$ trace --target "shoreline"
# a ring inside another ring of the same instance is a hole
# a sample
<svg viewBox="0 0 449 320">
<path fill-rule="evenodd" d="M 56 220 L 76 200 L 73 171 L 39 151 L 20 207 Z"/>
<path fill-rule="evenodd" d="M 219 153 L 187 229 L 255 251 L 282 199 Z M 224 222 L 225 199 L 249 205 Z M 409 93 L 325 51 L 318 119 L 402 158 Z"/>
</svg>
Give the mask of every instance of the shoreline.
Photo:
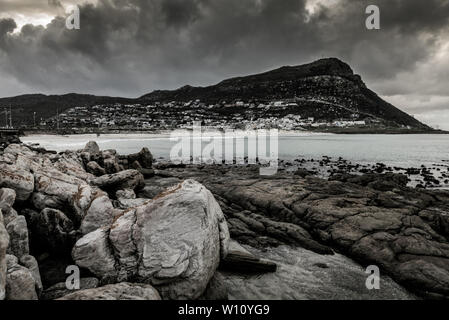
<svg viewBox="0 0 449 320">
<path fill-rule="evenodd" d="M 430 158 L 418 158 L 411 161 L 406 161 L 410 158 L 393 158 L 377 157 L 369 153 L 352 158 L 343 152 L 331 153 L 326 147 L 322 147 L 314 153 L 302 153 L 300 148 L 297 153 L 289 151 L 287 147 L 290 140 L 296 143 L 295 137 L 302 141 L 303 136 L 307 143 L 319 143 L 322 139 L 331 141 L 323 146 L 333 145 L 335 139 L 340 140 L 335 134 L 329 133 L 294 131 L 280 131 L 278 137 L 287 139 L 281 141 L 280 146 L 278 160 L 280 170 L 292 171 L 300 168 L 326 179 L 336 173 L 353 174 L 380 173 L 397 173 L 406 174 L 410 180 L 409 186 L 431 189 L 449 189 L 449 163 L 443 158 L 434 157 Z M 98 136 L 91 134 L 60 136 L 49 135 L 35 136 L 42 139 L 23 139 L 22 143 L 38 148 L 43 148 L 60 152 L 67 150 L 75 151 L 90 141 L 96 141 L 106 149 L 115 149 L 123 154 L 137 152 L 139 148 L 145 146 L 156 151 L 155 155 L 159 161 L 169 161 L 169 150 L 177 143 L 170 140 L 172 132 L 162 132 L 157 133 L 133 134 L 116 134 L 110 133 Z M 201 134 L 205 142 L 214 135 L 205 132 Z M 183 132 L 175 137 L 183 138 Z M 347 150 L 351 150 L 352 144 L 348 144 Z M 246 132 L 242 132 L 242 138 Z M 343 140 L 343 145 L 347 143 Z M 52 141 L 48 143 L 44 141 Z"/>
<path fill-rule="evenodd" d="M 394 128 L 390 129 L 360 128 L 343 128 L 345 129 L 334 128 L 326 130 L 318 129 L 311 129 L 310 128 L 303 130 L 292 130 L 278 129 L 280 133 L 289 134 L 298 134 L 302 133 L 319 134 L 335 134 L 354 135 L 358 134 L 375 135 L 402 135 L 425 134 L 449 134 L 449 131 L 441 130 L 428 130 L 398 129 Z M 43 135 L 54 135 L 58 136 L 77 135 L 95 135 L 118 134 L 136 135 L 149 134 L 169 134 L 172 132 L 182 130 L 192 131 L 192 129 L 188 128 L 186 129 L 147 129 L 149 130 L 141 129 L 137 130 L 121 129 L 114 129 L 99 131 L 94 129 L 83 132 L 72 130 L 38 130 L 22 129 L 20 136 Z M 221 128 L 211 128 L 207 131 L 217 131 L 224 132 Z M 252 130 L 247 130 L 231 129 L 234 131 L 254 131 Z"/>
</svg>

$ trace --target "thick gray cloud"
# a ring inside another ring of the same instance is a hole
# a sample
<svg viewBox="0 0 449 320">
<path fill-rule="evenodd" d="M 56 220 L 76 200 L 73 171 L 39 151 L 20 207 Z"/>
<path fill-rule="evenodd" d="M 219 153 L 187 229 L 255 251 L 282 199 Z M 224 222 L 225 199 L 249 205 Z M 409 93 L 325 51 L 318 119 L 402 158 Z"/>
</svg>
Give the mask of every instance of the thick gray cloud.
<svg viewBox="0 0 449 320">
<path fill-rule="evenodd" d="M 433 124 L 437 124 L 439 119 L 432 120 L 431 113 L 447 111 L 449 77 L 447 72 L 449 65 L 449 0 L 326 0 L 98 0 L 83 4 L 79 1 L 49 0 L 0 0 L 0 12 L 9 12 L 11 17 L 20 12 L 24 14 L 44 13 L 54 16 L 63 15 L 62 7 L 74 3 L 81 3 L 81 30 L 66 30 L 64 17 L 56 17 L 46 26 L 24 25 L 22 29 L 13 31 L 16 25 L 12 19 L 0 19 L 0 97 L 33 92 L 55 93 L 80 92 L 136 97 L 155 89 L 180 87 L 185 84 L 205 85 L 217 82 L 227 77 L 263 71 L 283 65 L 295 65 L 328 56 L 338 57 L 349 63 L 362 76 L 369 86 L 399 107 Z M 381 30 L 370 31 L 365 28 L 365 7 L 370 4 L 377 4 L 381 10 Z"/>
</svg>

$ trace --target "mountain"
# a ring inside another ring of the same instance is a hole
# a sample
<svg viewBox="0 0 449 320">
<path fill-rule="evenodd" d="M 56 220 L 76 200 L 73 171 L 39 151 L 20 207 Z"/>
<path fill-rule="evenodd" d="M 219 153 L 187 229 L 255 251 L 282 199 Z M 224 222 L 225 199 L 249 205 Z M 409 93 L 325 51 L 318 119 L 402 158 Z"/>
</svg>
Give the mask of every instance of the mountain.
<svg viewBox="0 0 449 320">
<path fill-rule="evenodd" d="M 36 111 L 36 121 L 56 116 L 57 110 L 61 113 L 71 108 L 80 106 L 89 107 L 96 105 L 129 104 L 141 104 L 145 105 L 157 103 L 162 112 L 167 113 L 169 105 L 162 104 L 174 101 L 185 102 L 200 100 L 204 107 L 211 104 L 218 106 L 214 110 L 204 109 L 204 115 L 216 111 L 219 117 L 244 114 L 245 118 L 281 118 L 291 114 L 300 115 L 303 120 L 312 117 L 317 121 L 332 121 L 342 119 L 365 120 L 372 125 L 381 128 L 401 128 L 408 127 L 416 131 L 431 131 L 432 129 L 409 115 L 383 100 L 366 86 L 359 75 L 355 74 L 349 65 L 336 58 L 329 58 L 298 66 L 288 66 L 258 74 L 228 79 L 215 85 L 204 87 L 185 86 L 176 90 L 158 90 L 135 99 L 77 94 L 55 95 L 32 94 L 0 99 L 0 127 L 6 123 L 5 108 L 12 107 L 14 127 L 33 124 L 33 115 Z M 242 107 L 236 107 L 235 102 L 240 101 L 254 105 L 267 104 L 281 99 L 291 103 L 288 107 L 263 109 Z M 178 116 L 179 110 L 173 109 L 173 116 Z"/>
<path fill-rule="evenodd" d="M 285 99 L 295 99 L 302 109 L 313 105 L 313 109 L 304 111 L 309 115 L 323 114 L 331 107 L 338 108 L 384 121 L 392 126 L 409 126 L 416 129 L 430 130 L 430 128 L 382 99 L 365 85 L 360 76 L 355 74 L 349 65 L 336 58 L 328 58 L 319 60 L 308 64 L 297 66 L 288 66 L 259 74 L 225 80 L 215 85 L 206 87 L 199 87 L 185 86 L 177 90 L 155 91 L 142 97 L 144 101 L 153 102 L 186 101 L 199 99 L 207 103 L 216 103 L 222 101 L 249 100 L 262 101 L 269 101 Z M 330 114 L 327 118 L 332 118 L 336 114 Z"/>
</svg>

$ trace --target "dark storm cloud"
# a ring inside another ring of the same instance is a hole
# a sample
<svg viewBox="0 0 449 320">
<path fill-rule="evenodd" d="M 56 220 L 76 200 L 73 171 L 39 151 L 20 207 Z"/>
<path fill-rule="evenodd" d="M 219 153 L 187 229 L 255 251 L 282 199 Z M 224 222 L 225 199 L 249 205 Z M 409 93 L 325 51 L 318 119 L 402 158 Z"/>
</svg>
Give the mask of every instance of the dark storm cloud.
<svg viewBox="0 0 449 320">
<path fill-rule="evenodd" d="M 8 33 L 12 32 L 17 26 L 14 20 L 9 18 L 10 19 L 4 19 L 0 20 L 0 36 L 1 38 L 5 38 L 7 34 Z"/>
<path fill-rule="evenodd" d="M 420 91 L 424 94 L 447 95 L 448 76 L 445 71 L 449 66 L 449 59 L 439 59 L 441 64 L 430 74 L 425 74 L 443 43 L 448 41 L 449 0 L 381 0 L 375 1 L 353 0 L 332 0 L 319 2 L 313 15 L 308 10 L 311 0 L 100 0 L 95 4 L 81 4 L 81 30 L 65 30 L 65 18 L 58 17 L 45 27 L 26 25 L 19 32 L 11 33 L 15 23 L 10 20 L 0 20 L 0 96 L 13 95 L 25 91 L 60 93 L 72 91 L 130 96 L 138 96 L 154 89 L 178 87 L 185 84 L 204 85 L 214 83 L 230 76 L 259 72 L 283 65 L 299 64 L 327 56 L 339 57 L 347 62 L 375 89 L 388 96 Z M 377 4 L 381 10 L 381 30 L 371 31 L 365 29 L 365 7 L 370 4 Z M 67 5 L 67 1 L 52 0 L 40 2 L 33 7 L 30 1 L 21 0 L 14 2 L 24 10 L 44 10 L 42 6 L 49 8 Z M 413 80 L 413 75 L 431 80 L 426 82 Z M 21 84 L 14 92 L 12 82 Z M 13 2 L 7 1 L 10 11 Z"/>
<path fill-rule="evenodd" d="M 63 8 L 62 4 L 61 3 L 59 0 L 48 0 L 48 5 L 51 7 L 59 8 Z"/>
<path fill-rule="evenodd" d="M 55 8 L 60 7 L 61 3 L 57 0 L 2 0 L 0 3 L 0 12 L 12 12 L 17 11 L 23 14 L 26 14 L 32 12 L 37 12 L 48 11 L 55 12 L 50 8 Z"/>
</svg>

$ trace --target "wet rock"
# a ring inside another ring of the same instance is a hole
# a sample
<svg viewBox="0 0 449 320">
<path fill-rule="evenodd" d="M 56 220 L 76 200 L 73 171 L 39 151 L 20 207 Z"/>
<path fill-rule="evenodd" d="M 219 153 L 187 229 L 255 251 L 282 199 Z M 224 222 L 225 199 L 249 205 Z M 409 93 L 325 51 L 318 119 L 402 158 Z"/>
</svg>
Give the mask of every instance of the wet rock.
<svg viewBox="0 0 449 320">
<path fill-rule="evenodd" d="M 200 300 L 204 300 L 221 301 L 228 300 L 228 290 L 225 278 L 224 278 L 220 272 L 216 272 L 210 281 L 204 293 L 200 299 Z"/>
<path fill-rule="evenodd" d="M 57 300 L 161 300 L 159 293 L 152 286 L 147 284 L 127 283 L 123 282 L 98 288 L 82 290 L 76 292 L 65 296 Z"/>
<path fill-rule="evenodd" d="M 340 254 L 330 255 L 321 255 L 305 249 L 283 245 L 278 247 L 261 250 L 245 246 L 253 254 L 278 265 L 278 269 L 276 273 L 250 274 L 243 274 L 220 271 L 224 278 L 230 299 L 245 300 L 352 300 L 414 300 L 418 298 L 410 293 L 385 274 L 381 274 L 380 281 L 380 290 L 367 290 L 365 284 L 367 276 L 365 272 L 365 267 L 360 266 L 350 259 Z M 322 268 L 325 264 L 328 268 Z"/>
<path fill-rule="evenodd" d="M 174 174 L 178 178 L 195 178 L 211 190 L 219 201 L 224 213 L 228 218 L 231 235 L 240 242 L 262 249 L 287 244 L 305 247 L 308 243 L 295 241 L 295 235 L 303 239 L 310 239 L 327 248 L 331 247 L 363 263 L 375 264 L 409 289 L 427 295 L 435 294 L 449 297 L 449 293 L 444 287 L 449 263 L 448 240 L 449 220 L 447 216 L 449 197 L 448 191 L 420 191 L 406 187 L 407 180 L 405 176 L 388 173 L 383 175 L 371 174 L 362 176 L 346 175 L 335 175 L 328 181 L 309 176 L 303 179 L 297 179 L 290 173 L 280 173 L 276 176 L 263 178 L 256 176 L 248 168 L 230 167 L 222 168 L 220 174 L 216 174 L 218 168 L 190 166 L 182 171 L 178 169 L 167 169 L 167 175 Z M 308 233 L 310 237 L 299 229 L 291 229 L 290 225 L 299 226 Z M 426 273 L 421 261 L 424 261 L 430 273 Z M 420 281 L 412 281 L 415 276 Z M 442 279 L 436 281 L 436 275 Z M 318 253 L 313 247 L 308 248 Z"/>
<path fill-rule="evenodd" d="M 222 260 L 220 265 L 220 269 L 230 271 L 241 273 L 255 273 L 276 272 L 277 268 L 276 264 L 268 261 L 262 260 L 249 253 L 235 250 L 230 250 L 227 256 Z"/>
<path fill-rule="evenodd" d="M 300 176 L 298 177 L 305 178 L 307 176 L 309 176 L 313 174 L 307 170 L 300 168 L 296 170 L 294 174 L 296 176 Z"/>
</svg>

